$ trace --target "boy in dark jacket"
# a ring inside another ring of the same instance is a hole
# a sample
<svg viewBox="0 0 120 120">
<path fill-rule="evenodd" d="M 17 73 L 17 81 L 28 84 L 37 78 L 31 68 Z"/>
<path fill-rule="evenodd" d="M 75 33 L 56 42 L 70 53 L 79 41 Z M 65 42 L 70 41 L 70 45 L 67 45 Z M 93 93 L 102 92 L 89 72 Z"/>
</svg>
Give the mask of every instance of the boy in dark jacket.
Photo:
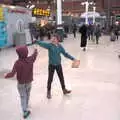
<svg viewBox="0 0 120 120">
<path fill-rule="evenodd" d="M 21 105 L 23 112 L 23 117 L 26 118 L 30 115 L 30 111 L 28 110 L 28 106 L 30 94 L 31 88 L 31 84 L 33 80 L 33 63 L 35 62 L 37 55 L 37 50 L 35 49 L 34 53 L 30 56 L 28 58 L 28 50 L 27 46 L 21 46 L 17 48 L 16 47 L 16 51 L 18 55 L 18 59 L 15 63 L 11 72 L 6 75 L 5 74 L 5 78 L 9 78 L 13 77 L 16 73 L 17 75 L 17 79 L 18 83 L 17 85 L 18 91 L 20 95 L 21 101 Z"/>
<path fill-rule="evenodd" d="M 63 72 L 61 62 L 61 54 L 63 54 L 66 58 L 70 58 L 69 59 L 74 61 L 75 59 L 75 58 L 68 54 L 62 46 L 63 45 L 59 44 L 59 40 L 58 35 L 57 37 L 56 35 L 52 37 L 52 41 L 51 43 L 47 43 L 42 41 L 37 41 L 36 43 L 42 47 L 48 49 L 49 55 L 49 61 L 48 72 L 49 70 L 48 74 L 48 78 L 47 89 L 47 98 L 50 99 L 51 99 L 51 84 L 53 80 L 53 76 L 55 71 L 55 69 L 57 73 L 60 80 L 61 86 L 64 94 L 68 94 L 72 92 L 71 91 L 66 89 L 65 85 L 64 80 Z"/>
</svg>

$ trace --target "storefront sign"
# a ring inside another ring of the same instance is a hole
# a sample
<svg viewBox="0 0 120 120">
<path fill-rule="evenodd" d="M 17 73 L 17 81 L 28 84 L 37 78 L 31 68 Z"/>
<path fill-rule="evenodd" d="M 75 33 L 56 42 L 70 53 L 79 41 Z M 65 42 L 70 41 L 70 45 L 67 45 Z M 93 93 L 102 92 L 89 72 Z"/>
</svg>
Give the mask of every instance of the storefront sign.
<svg viewBox="0 0 120 120">
<path fill-rule="evenodd" d="M 39 16 L 37 17 L 42 16 L 50 16 L 50 11 L 48 10 L 44 10 L 40 8 L 34 8 L 32 11 L 32 16 L 37 16 L 35 17 Z"/>
<path fill-rule="evenodd" d="M 4 21 L 4 11 L 2 7 L 0 7 L 0 21 Z"/>
</svg>

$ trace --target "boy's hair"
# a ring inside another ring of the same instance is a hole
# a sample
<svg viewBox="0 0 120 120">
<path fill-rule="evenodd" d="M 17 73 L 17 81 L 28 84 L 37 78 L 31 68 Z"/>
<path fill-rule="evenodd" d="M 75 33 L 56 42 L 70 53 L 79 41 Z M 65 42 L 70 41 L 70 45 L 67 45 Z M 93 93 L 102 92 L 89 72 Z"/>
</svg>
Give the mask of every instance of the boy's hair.
<svg viewBox="0 0 120 120">
<path fill-rule="evenodd" d="M 56 37 L 58 41 L 60 40 L 60 36 L 57 34 L 53 34 L 52 38 L 53 37 Z"/>
</svg>

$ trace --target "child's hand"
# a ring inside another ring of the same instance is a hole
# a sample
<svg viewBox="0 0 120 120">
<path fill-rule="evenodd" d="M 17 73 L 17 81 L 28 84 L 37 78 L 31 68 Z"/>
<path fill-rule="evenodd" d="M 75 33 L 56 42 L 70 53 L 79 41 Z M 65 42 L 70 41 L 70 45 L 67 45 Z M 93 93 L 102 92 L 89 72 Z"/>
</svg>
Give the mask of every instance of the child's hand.
<svg viewBox="0 0 120 120">
<path fill-rule="evenodd" d="M 4 74 L 4 78 L 9 78 L 14 77 L 15 73 L 11 72 L 10 73 Z"/>
<path fill-rule="evenodd" d="M 38 53 L 40 51 L 40 47 L 37 45 L 33 45 L 33 47 L 34 51 Z"/>
<path fill-rule="evenodd" d="M 80 60 L 74 60 L 72 64 L 72 68 L 78 68 L 80 64 Z"/>
<path fill-rule="evenodd" d="M 34 44 L 33 47 L 34 49 L 38 49 L 38 45 Z"/>
<path fill-rule="evenodd" d="M 5 73 L 4 76 L 4 78 L 8 78 L 7 75 L 9 74 Z"/>
</svg>

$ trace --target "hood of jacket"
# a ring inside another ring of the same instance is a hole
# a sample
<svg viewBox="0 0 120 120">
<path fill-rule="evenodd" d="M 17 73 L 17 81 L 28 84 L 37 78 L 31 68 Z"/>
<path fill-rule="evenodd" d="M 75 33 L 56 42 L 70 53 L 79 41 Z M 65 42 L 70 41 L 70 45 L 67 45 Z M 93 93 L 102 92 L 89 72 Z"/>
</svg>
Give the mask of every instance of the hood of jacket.
<svg viewBox="0 0 120 120">
<path fill-rule="evenodd" d="M 16 51 L 18 55 L 19 59 L 23 59 L 27 58 L 28 54 L 28 50 L 27 46 L 20 46 L 16 48 Z"/>
</svg>

